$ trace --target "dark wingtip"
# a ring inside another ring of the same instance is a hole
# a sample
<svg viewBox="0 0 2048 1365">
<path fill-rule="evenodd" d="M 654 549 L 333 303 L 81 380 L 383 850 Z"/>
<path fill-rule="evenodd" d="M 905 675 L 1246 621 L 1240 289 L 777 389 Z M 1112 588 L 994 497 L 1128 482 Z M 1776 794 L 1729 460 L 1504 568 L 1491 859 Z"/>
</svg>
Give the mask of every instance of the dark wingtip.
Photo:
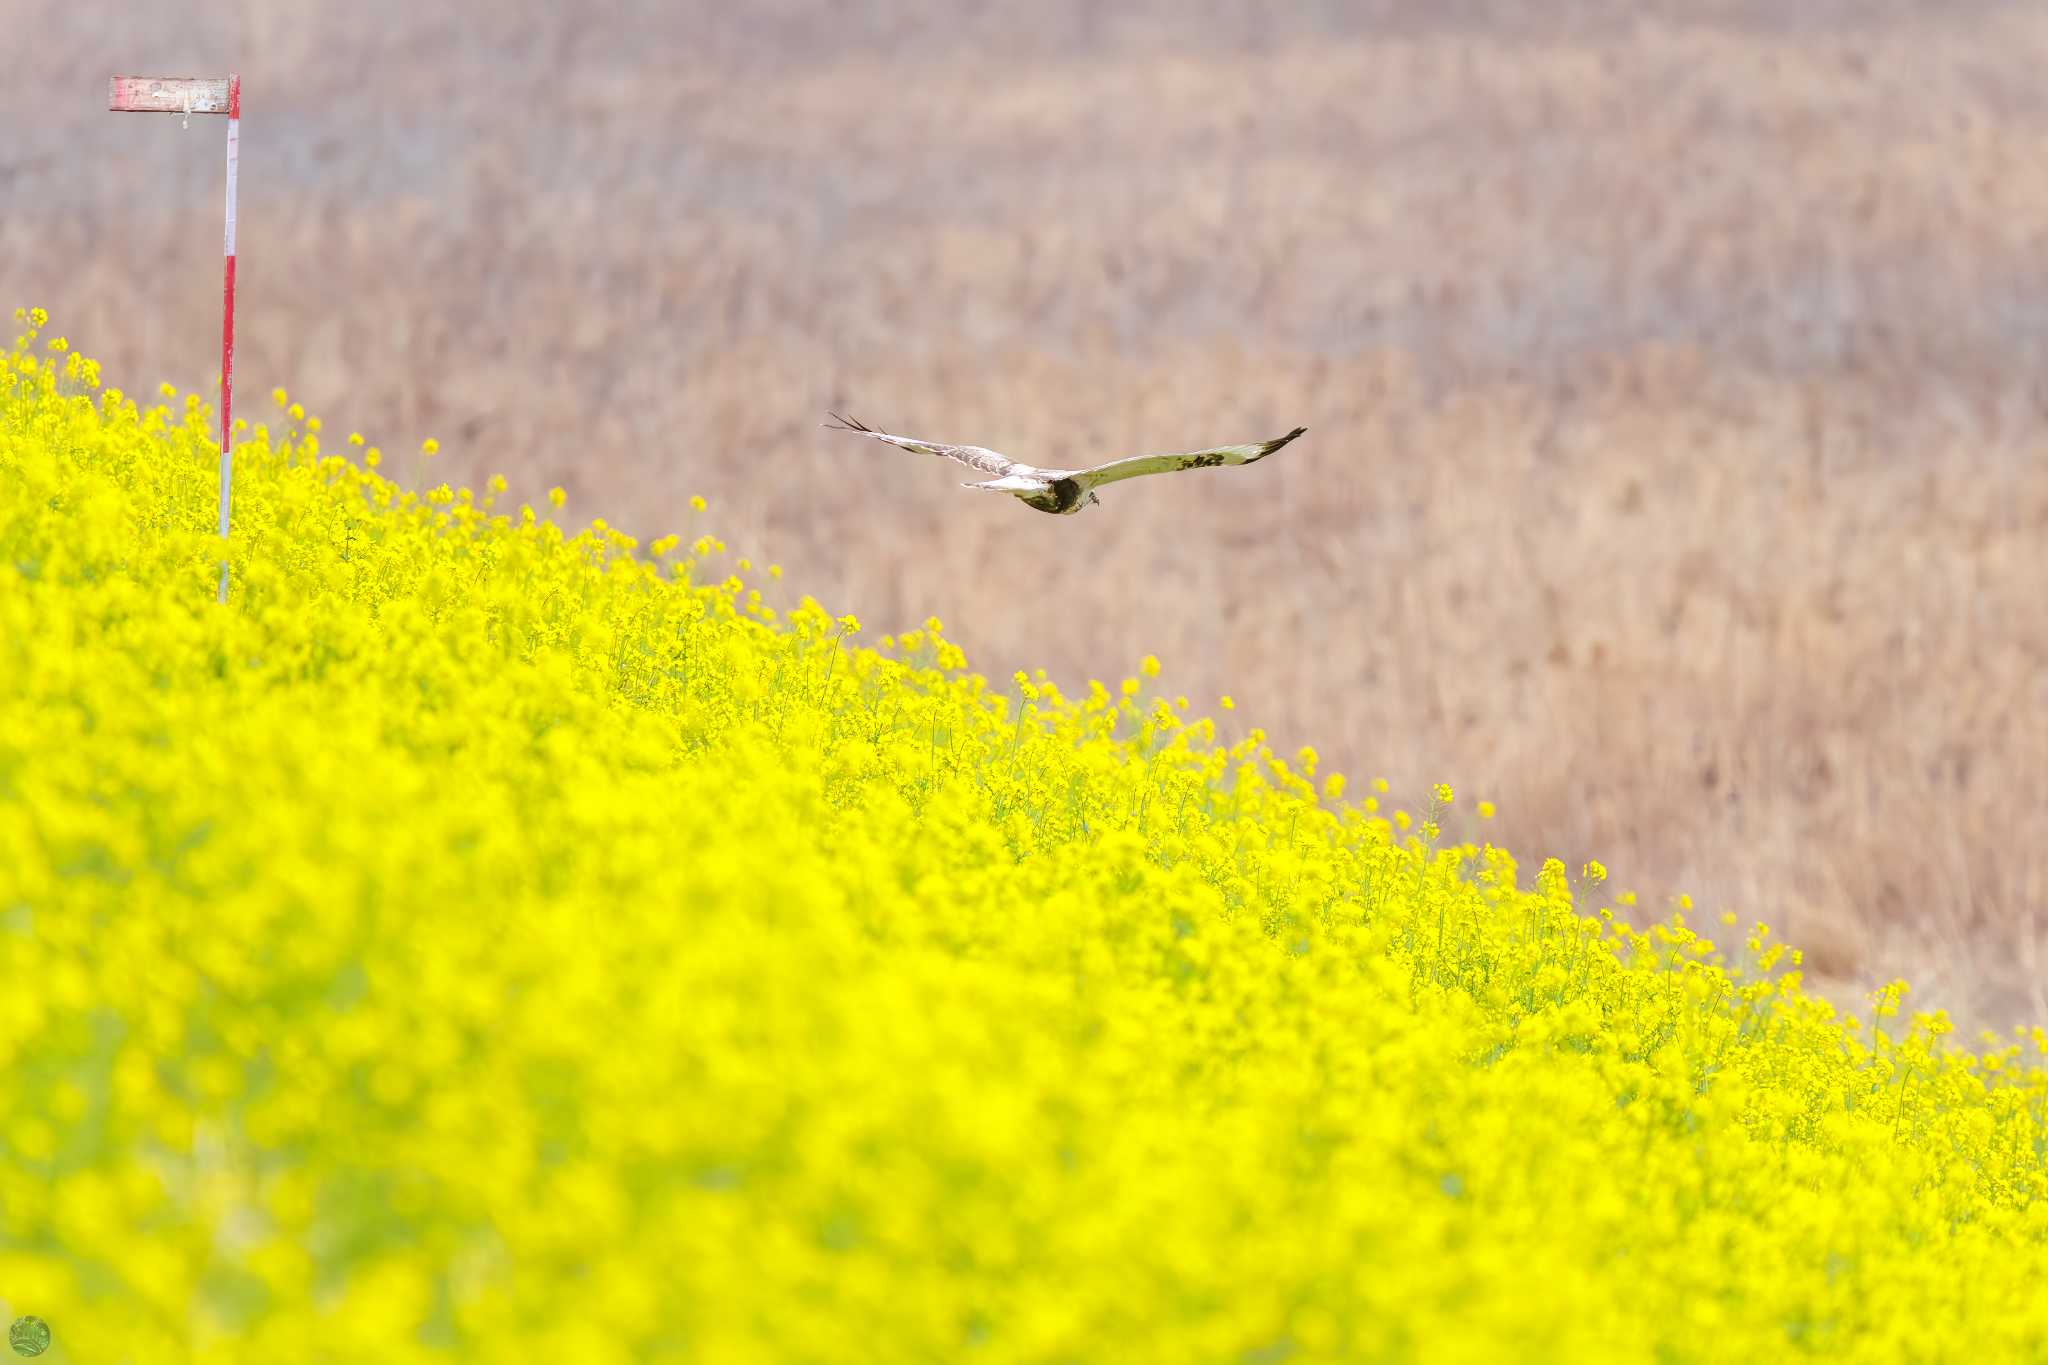
<svg viewBox="0 0 2048 1365">
<path fill-rule="evenodd" d="M 840 430 L 845 430 L 863 433 L 869 433 L 871 429 L 852 419 L 832 411 L 828 409 L 828 416 L 832 417 L 840 425 L 834 426 L 830 423 L 821 424 L 821 429 Z"/>
<path fill-rule="evenodd" d="M 1307 427 L 1297 427 L 1282 437 L 1267 442 L 1261 452 L 1259 458 L 1269 455 L 1305 433 Z"/>
</svg>

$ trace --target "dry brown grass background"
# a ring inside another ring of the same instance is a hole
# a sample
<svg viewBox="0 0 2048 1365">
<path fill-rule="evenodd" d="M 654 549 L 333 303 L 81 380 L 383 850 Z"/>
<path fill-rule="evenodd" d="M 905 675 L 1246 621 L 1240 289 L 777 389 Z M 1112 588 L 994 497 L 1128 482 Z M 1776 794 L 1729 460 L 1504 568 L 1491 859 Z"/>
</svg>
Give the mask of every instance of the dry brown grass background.
<svg viewBox="0 0 2048 1365">
<path fill-rule="evenodd" d="M 272 383 L 395 451 L 440 437 L 439 479 L 508 474 L 521 496 L 564 483 L 572 513 L 659 535 L 701 491 L 723 536 L 879 634 L 937 612 L 987 674 L 1044 664 L 1064 683 L 1120 676 L 1156 650 L 1170 691 L 1237 695 L 1240 716 L 1414 797 L 1440 779 L 1502 807 L 1488 834 L 1525 858 L 1599 856 L 1651 906 L 1678 890 L 1778 927 L 1843 998 L 1893 973 L 1974 1023 L 2048 1018 L 2048 81 L 2048 8 L 1958 3 L 1425 3 L 1252 7 L 700 5 L 412 5 L 48 6 L 0 0 L 0 298 L 42 304 L 127 387 L 210 384 L 217 341 L 220 124 L 104 113 L 108 74 L 244 73 L 241 374 L 253 416 Z M 827 405 L 895 430 L 986 444 L 1047 462 L 1311 431 L 1260 468 L 1117 486 L 1086 516 L 1058 520 L 957 488 L 956 471 L 816 429 Z"/>
</svg>

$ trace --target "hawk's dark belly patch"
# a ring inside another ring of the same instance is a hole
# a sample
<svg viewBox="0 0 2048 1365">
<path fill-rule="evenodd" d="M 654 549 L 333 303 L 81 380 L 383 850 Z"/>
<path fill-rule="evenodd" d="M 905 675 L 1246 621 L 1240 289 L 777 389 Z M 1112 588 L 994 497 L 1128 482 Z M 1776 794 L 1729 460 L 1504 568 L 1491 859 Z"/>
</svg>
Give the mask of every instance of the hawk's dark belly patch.
<svg viewBox="0 0 2048 1365">
<path fill-rule="evenodd" d="M 1076 509 L 1085 493 L 1073 478 L 1063 478 L 1053 482 L 1048 490 L 1022 499 L 1029 507 L 1051 514 L 1064 514 Z"/>
</svg>

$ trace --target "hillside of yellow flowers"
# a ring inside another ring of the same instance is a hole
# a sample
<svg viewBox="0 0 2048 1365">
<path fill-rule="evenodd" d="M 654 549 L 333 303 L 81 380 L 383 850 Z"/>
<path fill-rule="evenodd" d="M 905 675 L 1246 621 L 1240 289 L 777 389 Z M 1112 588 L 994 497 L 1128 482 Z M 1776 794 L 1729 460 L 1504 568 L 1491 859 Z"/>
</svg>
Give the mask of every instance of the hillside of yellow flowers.
<svg viewBox="0 0 2048 1365">
<path fill-rule="evenodd" d="M 217 448 L 198 396 L 141 402 L 112 388 L 36 314 L 23 315 L 0 392 L 0 1312 L 47 1322 L 55 1361 L 640 1361 L 2011 1360 L 2048 1358 L 2048 1084 L 2041 1032 L 1971 1051 L 1887 986 L 1857 1019 L 1801 992 L 1797 956 L 1768 935 L 1610 897 L 1601 868 L 1521 870 L 1449 788 L 1398 812 L 1239 723 L 1163 691 L 1158 664 L 1071 697 L 1042 675 L 990 685 L 933 622 L 881 640 L 811 602 L 779 611 L 711 533 L 651 542 L 464 490 L 401 491 L 358 437 L 334 445 L 285 396 L 237 434 L 229 601 L 215 603 Z"/>
</svg>

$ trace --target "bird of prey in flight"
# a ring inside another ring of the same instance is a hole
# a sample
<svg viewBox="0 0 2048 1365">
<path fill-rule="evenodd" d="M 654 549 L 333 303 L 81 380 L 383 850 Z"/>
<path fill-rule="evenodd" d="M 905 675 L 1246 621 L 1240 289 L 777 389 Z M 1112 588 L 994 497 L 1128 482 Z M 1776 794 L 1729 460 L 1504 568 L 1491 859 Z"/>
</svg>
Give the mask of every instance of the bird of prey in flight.
<svg viewBox="0 0 2048 1365">
<path fill-rule="evenodd" d="M 1100 501 L 1093 490 L 1102 485 L 1140 476 L 1223 465 L 1246 465 L 1264 458 L 1306 432 L 1301 426 L 1274 440 L 1174 454 L 1132 456 L 1078 469 L 1043 468 L 1021 463 L 994 451 L 975 446 L 938 443 L 883 433 L 836 413 L 829 414 L 839 425 L 825 424 L 828 429 L 850 431 L 914 452 L 953 459 L 990 478 L 963 486 L 1012 494 L 1033 509 L 1056 515 L 1072 514 Z"/>
</svg>

